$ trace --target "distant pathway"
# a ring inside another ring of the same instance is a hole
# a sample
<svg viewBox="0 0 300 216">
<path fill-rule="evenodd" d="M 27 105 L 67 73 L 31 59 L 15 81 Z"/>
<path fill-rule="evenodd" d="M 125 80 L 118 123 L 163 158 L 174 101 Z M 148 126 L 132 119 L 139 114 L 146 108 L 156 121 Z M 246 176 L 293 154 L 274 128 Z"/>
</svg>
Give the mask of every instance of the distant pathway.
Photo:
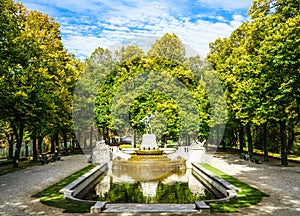
<svg viewBox="0 0 300 216">
<path fill-rule="evenodd" d="M 210 162 L 215 167 L 236 178 L 253 186 L 270 195 L 269 197 L 265 197 L 261 203 L 245 208 L 241 208 L 239 213 L 230 214 L 222 213 L 215 214 L 211 213 L 210 216 L 242 216 L 246 215 L 251 216 L 263 216 L 267 215 L 272 216 L 295 216 L 300 215 L 300 165 L 291 163 L 291 167 L 280 167 L 280 161 L 272 160 L 268 163 L 256 164 L 240 159 L 236 156 L 225 154 L 216 154 Z M 0 215 L 6 216 L 48 215 L 55 216 L 84 215 L 82 214 L 71 214 L 63 213 L 61 209 L 51 207 L 41 204 L 38 199 L 30 197 L 35 193 L 55 183 L 78 170 L 88 165 L 84 155 L 77 155 L 73 156 L 63 157 L 63 161 L 59 161 L 42 166 L 36 166 L 14 172 L 0 177 Z M 196 213 L 181 213 L 161 214 L 157 213 L 151 214 L 149 213 L 142 216 L 165 215 L 207 215 Z M 102 213 L 103 216 L 108 215 L 136 216 L 141 215 L 138 213 L 123 213 L 119 214 L 113 213 Z M 87 216 L 93 214 L 83 214 Z"/>
<path fill-rule="evenodd" d="M 22 216 L 27 215 L 59 215 L 60 209 L 48 207 L 40 203 L 38 199 L 30 197 L 34 194 L 42 190 L 75 172 L 87 166 L 88 164 L 84 155 L 74 155 L 72 156 L 66 156 L 62 157 L 61 161 L 58 161 L 41 166 L 35 166 L 9 173 L 0 177 L 0 215 L 6 215 L 13 216 L 18 215 Z"/>
<path fill-rule="evenodd" d="M 263 216 L 267 215 L 278 216 L 300 216 L 300 164 L 291 162 L 289 167 L 280 166 L 280 160 L 272 159 L 268 162 L 263 162 L 260 164 L 251 163 L 251 162 L 240 159 L 236 156 L 225 154 L 220 154 L 214 156 L 210 163 L 210 164 L 228 174 L 256 188 L 271 196 L 268 197 L 264 197 L 262 201 L 257 205 L 253 205 L 249 207 L 240 209 L 240 213 L 234 214 L 219 214 L 222 215 L 227 215 L 240 216 L 244 215 L 253 216 Z"/>
</svg>

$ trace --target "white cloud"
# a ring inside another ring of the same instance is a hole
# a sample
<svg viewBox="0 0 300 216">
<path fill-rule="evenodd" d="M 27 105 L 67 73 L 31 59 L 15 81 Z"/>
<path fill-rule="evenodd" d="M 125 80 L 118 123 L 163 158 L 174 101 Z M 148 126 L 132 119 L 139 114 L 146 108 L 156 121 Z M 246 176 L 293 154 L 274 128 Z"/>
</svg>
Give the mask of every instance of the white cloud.
<svg viewBox="0 0 300 216">
<path fill-rule="evenodd" d="M 208 44 L 219 37 L 228 37 L 232 31 L 242 23 L 247 17 L 238 14 L 237 10 L 229 17 L 230 12 L 225 13 L 217 9 L 230 10 L 245 9 L 251 5 L 251 0 L 236 1 L 230 0 L 224 1 L 218 0 L 174 1 L 169 0 L 163 1 L 136 1 L 132 0 L 126 1 L 92 0 L 88 1 L 77 0 L 69 1 L 52 0 L 42 4 L 37 0 L 24 0 L 25 6 L 30 5 L 31 9 L 40 8 L 45 12 L 49 11 L 49 15 L 55 16 L 61 26 L 63 42 L 67 48 L 77 56 L 81 58 L 90 56 L 93 50 L 99 46 L 106 48 L 126 40 L 137 37 L 146 39 L 141 40 L 147 43 L 143 46 L 149 48 L 149 40 L 153 42 L 153 38 L 161 37 L 167 32 L 177 34 L 183 42 L 193 48 L 203 57 L 208 53 Z M 138 45 L 142 46 L 141 41 Z"/>
<path fill-rule="evenodd" d="M 252 0 L 199 0 L 199 3 L 218 9 L 219 8 L 227 10 L 245 9 L 248 9 L 252 2 Z"/>
<path fill-rule="evenodd" d="M 96 48 L 102 44 L 108 43 L 110 42 L 108 39 L 104 38 L 100 38 L 92 36 L 72 36 L 72 35 L 63 39 L 63 41 L 64 45 L 68 48 L 70 52 L 74 53 L 80 58 L 84 58 L 91 55 L 91 54 L 95 49 Z"/>
</svg>

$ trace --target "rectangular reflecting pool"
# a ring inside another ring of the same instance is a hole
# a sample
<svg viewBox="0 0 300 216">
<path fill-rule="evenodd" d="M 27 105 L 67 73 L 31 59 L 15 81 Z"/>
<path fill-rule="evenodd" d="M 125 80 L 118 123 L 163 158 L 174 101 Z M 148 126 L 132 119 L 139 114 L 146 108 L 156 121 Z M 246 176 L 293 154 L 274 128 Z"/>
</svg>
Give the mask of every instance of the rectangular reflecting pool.
<svg viewBox="0 0 300 216">
<path fill-rule="evenodd" d="M 140 171 L 109 170 L 106 174 L 101 176 L 97 181 L 96 186 L 83 198 L 90 200 L 104 201 L 108 203 L 171 203 L 184 204 L 193 203 L 197 201 L 215 199 L 215 197 L 192 173 L 192 169 L 185 169 L 187 170 L 174 172 L 146 170 Z"/>
</svg>

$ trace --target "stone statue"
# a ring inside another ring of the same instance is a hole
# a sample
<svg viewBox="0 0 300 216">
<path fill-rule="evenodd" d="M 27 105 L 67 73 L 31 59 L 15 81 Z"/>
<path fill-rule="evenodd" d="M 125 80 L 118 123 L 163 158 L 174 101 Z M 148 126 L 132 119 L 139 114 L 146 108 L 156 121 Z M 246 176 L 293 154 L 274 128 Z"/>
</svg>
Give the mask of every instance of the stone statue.
<svg viewBox="0 0 300 216">
<path fill-rule="evenodd" d="M 150 128 L 150 132 L 152 135 L 152 128 L 150 124 L 150 121 L 151 119 L 156 117 L 157 116 L 152 116 L 150 113 L 142 119 L 141 122 L 144 122 L 145 126 Z"/>
</svg>

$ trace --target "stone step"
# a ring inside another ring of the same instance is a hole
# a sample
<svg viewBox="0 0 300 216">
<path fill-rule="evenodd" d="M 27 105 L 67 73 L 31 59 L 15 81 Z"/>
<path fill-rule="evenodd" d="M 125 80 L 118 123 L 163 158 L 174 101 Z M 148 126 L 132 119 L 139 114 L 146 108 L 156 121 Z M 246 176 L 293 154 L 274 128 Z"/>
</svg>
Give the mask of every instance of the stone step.
<svg viewBox="0 0 300 216">
<path fill-rule="evenodd" d="M 151 213 L 168 212 L 187 212 L 185 213 L 191 212 L 189 213 L 195 212 L 199 212 L 196 208 L 195 204 L 141 204 L 129 203 L 127 204 L 120 203 L 116 204 L 106 204 L 106 209 L 102 211 L 104 212 L 111 213 L 117 213 L 121 212 L 126 213 L 138 213 Z"/>
</svg>

